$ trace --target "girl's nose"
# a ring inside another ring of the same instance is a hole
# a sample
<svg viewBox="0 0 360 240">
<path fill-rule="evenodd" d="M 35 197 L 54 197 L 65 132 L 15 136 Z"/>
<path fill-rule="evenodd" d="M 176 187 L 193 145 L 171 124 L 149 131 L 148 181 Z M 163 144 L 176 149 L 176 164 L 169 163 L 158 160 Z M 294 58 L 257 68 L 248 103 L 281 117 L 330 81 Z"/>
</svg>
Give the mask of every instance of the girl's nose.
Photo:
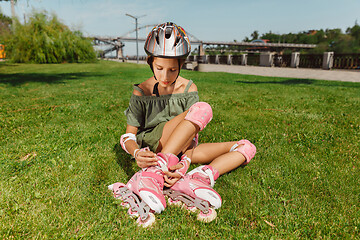
<svg viewBox="0 0 360 240">
<path fill-rule="evenodd" d="M 170 79 L 170 72 L 169 71 L 165 71 L 164 74 L 164 80 L 168 81 L 169 79 L 170 81 L 169 77 Z"/>
</svg>

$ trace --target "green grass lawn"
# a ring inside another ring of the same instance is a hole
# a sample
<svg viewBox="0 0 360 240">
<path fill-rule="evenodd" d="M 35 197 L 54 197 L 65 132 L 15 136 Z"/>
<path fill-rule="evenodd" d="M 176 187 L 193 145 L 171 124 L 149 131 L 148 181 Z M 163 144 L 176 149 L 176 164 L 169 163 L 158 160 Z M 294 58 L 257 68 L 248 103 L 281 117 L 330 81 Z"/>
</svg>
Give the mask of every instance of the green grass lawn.
<svg viewBox="0 0 360 240">
<path fill-rule="evenodd" d="M 157 223 L 150 229 L 140 229 L 107 189 L 107 185 L 118 181 L 125 182 L 138 170 L 137 166 L 119 146 L 119 138 L 125 132 L 126 120 L 123 112 L 127 107 L 133 84 L 142 82 L 152 74 L 147 66 L 141 65 L 101 61 L 93 64 L 23 65 L 0 63 L 0 239 L 67 239 L 71 238 L 100 239 L 255 239 L 359 239 L 360 233 L 360 143 L 360 84 L 306 79 L 277 78 L 221 73 L 204 73 L 183 71 L 182 75 L 193 80 L 197 84 L 201 101 L 209 102 L 213 107 L 214 119 L 200 135 L 200 142 L 236 141 L 245 138 L 255 143 L 259 152 L 249 165 L 220 177 L 215 186 L 224 201 L 216 220 L 208 224 L 196 221 L 196 215 L 171 205 L 157 217 Z"/>
</svg>

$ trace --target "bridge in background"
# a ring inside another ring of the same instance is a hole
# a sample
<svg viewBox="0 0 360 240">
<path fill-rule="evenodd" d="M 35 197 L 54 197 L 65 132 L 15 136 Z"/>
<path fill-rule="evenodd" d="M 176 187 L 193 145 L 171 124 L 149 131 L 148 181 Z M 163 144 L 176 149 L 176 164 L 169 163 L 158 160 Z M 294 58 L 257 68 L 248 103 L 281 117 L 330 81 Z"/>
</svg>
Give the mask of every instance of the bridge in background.
<svg viewBox="0 0 360 240">
<path fill-rule="evenodd" d="M 341 54 L 330 52 L 326 52 L 322 54 L 300 54 L 299 50 L 304 49 L 312 49 L 318 45 L 312 44 L 301 44 L 279 43 L 251 42 L 230 42 L 208 41 L 200 41 L 194 37 L 190 44 L 199 46 L 197 56 L 192 55 L 188 57 L 185 67 L 194 70 L 199 67 L 199 64 L 241 65 L 264 66 L 273 67 L 271 66 L 300 68 L 347 69 L 360 70 L 360 54 Z M 137 38 L 123 37 L 107 38 L 94 37 L 94 45 L 107 45 L 111 47 L 105 50 L 103 56 L 108 52 L 116 50 L 118 55 L 115 58 L 125 60 L 123 54 L 124 42 L 134 42 Z M 244 47 L 247 51 L 241 50 L 241 54 L 213 55 L 206 55 L 204 49 L 208 51 L 212 49 L 222 52 L 217 47 L 228 47 L 235 46 Z M 285 54 L 281 52 L 286 49 L 292 50 L 292 54 Z M 144 42 L 145 38 L 139 38 L 138 41 Z M 146 58 L 141 57 L 143 61 Z M 132 60 L 131 56 L 128 60 Z"/>
<path fill-rule="evenodd" d="M 233 46 L 238 47 L 242 47 L 246 49 L 245 51 L 274 52 L 280 52 L 286 49 L 289 49 L 293 51 L 298 51 L 302 49 L 312 49 L 316 47 L 316 44 L 302 44 L 280 43 L 272 43 L 250 42 L 238 42 L 208 41 L 202 41 L 192 37 L 191 44 L 194 45 L 198 45 L 198 55 L 202 56 L 205 55 L 205 49 L 213 47 L 213 48 L 220 47 L 228 47 Z M 144 42 L 147 40 L 144 38 L 139 38 L 127 37 L 121 36 L 123 37 L 93 37 L 94 41 L 94 45 L 108 45 L 109 49 L 105 50 L 106 52 L 117 51 L 117 58 L 123 58 L 123 50 L 122 50 L 125 45 L 123 42 L 136 42 L 137 39 L 140 42 Z"/>
</svg>

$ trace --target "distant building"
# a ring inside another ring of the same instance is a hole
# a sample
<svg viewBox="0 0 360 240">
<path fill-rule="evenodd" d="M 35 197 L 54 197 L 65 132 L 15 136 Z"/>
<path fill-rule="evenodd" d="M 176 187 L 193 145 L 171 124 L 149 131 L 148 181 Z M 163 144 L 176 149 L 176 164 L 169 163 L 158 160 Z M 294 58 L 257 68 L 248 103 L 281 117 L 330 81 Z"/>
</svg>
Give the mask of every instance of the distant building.
<svg viewBox="0 0 360 240">
<path fill-rule="evenodd" d="M 258 39 L 251 41 L 251 43 L 267 43 L 270 41 L 267 39 Z"/>
<path fill-rule="evenodd" d="M 255 47 L 250 47 L 246 50 L 251 51 L 263 51 L 269 49 L 268 47 L 260 46 L 253 46 Z M 267 43 L 270 41 L 267 39 L 256 39 L 252 41 L 250 42 L 252 43 Z"/>
<path fill-rule="evenodd" d="M 315 35 L 317 32 L 317 30 L 309 30 L 307 34 L 310 35 Z"/>
</svg>

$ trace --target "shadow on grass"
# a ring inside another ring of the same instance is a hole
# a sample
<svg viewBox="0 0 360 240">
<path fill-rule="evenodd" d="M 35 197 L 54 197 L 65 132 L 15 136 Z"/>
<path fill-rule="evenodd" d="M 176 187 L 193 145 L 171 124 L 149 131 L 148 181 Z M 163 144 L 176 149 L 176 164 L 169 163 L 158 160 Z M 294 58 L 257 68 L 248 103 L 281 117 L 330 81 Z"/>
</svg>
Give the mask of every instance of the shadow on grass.
<svg viewBox="0 0 360 240">
<path fill-rule="evenodd" d="M 288 85 L 305 84 L 312 84 L 317 80 L 307 79 L 286 79 L 282 81 L 255 81 L 251 82 L 247 81 L 236 81 L 237 83 L 252 84 L 279 84 Z"/>
<path fill-rule="evenodd" d="M 88 77 L 100 76 L 104 76 L 104 75 L 93 73 L 87 72 L 84 72 L 80 73 L 24 73 L 4 74 L 0 73 L 0 83 L 9 84 L 13 86 L 19 86 L 29 82 L 35 82 L 53 84 L 60 83 L 64 83 L 66 79 L 67 80 L 76 80 Z"/>
<path fill-rule="evenodd" d="M 129 179 L 135 174 L 135 170 L 133 169 L 133 165 L 134 161 L 133 161 L 129 158 L 127 154 L 124 157 L 124 151 L 121 146 L 120 143 L 116 143 L 118 144 L 115 144 L 114 149 L 113 149 L 116 155 L 116 160 L 119 165 L 124 171 L 127 175 L 128 179 Z"/>
<path fill-rule="evenodd" d="M 12 64 L 7 62 L 8 61 L 1 61 L 0 59 L 0 68 L 7 67 L 13 67 L 18 66 L 16 64 Z"/>
<path fill-rule="evenodd" d="M 327 86 L 330 87 L 343 87 L 360 88 L 360 83 L 346 82 L 335 81 L 325 80 L 303 79 L 300 79 L 292 78 L 291 79 L 287 79 L 275 81 L 236 81 L 236 83 L 251 84 L 271 84 L 292 85 L 301 85 L 299 84 L 306 85 Z"/>
</svg>

